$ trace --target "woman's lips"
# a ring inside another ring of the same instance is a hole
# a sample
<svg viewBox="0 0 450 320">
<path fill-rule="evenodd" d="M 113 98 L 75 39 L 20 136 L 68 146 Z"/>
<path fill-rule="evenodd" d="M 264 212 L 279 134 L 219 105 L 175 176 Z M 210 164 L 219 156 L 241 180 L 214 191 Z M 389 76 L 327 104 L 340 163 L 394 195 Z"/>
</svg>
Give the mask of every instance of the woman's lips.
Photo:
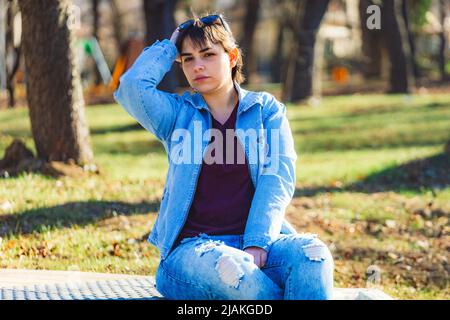
<svg viewBox="0 0 450 320">
<path fill-rule="evenodd" d="M 210 77 L 200 77 L 193 80 L 197 82 L 202 81 L 207 79 Z"/>
</svg>

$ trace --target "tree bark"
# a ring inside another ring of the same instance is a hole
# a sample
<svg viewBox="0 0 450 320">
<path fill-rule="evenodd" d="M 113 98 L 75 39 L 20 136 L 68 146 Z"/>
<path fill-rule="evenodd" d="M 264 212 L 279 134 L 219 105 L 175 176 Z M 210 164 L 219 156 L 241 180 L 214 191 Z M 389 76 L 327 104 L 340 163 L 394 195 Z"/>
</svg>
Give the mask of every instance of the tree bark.
<svg viewBox="0 0 450 320">
<path fill-rule="evenodd" d="M 243 35 L 241 41 L 244 59 L 243 72 L 246 77 L 246 83 L 251 82 L 251 78 L 252 74 L 256 72 L 257 66 L 253 48 L 254 46 L 254 38 L 256 27 L 258 21 L 258 17 L 260 6 L 260 0 L 246 0 L 246 13 L 244 21 L 243 31 Z"/>
<path fill-rule="evenodd" d="M 328 6 L 329 0 L 297 0 L 297 19 L 293 30 L 294 38 L 290 51 L 288 62 L 287 74 L 283 88 L 283 101 L 296 102 L 302 100 L 312 95 L 312 91 L 314 56 L 314 50 L 316 39 L 316 35 L 323 17 Z"/>
<path fill-rule="evenodd" d="M 143 0 L 143 6 L 145 15 L 146 29 L 146 36 L 145 40 L 146 46 L 153 44 L 157 40 L 169 39 L 175 28 L 174 12 L 176 6 L 177 0 Z M 175 64 L 165 76 L 157 88 L 165 91 L 174 92 L 178 84 L 175 72 Z"/>
<path fill-rule="evenodd" d="M 32 131 L 38 156 L 46 161 L 67 161 L 71 159 L 81 165 L 93 162 L 93 153 L 90 147 L 88 126 L 85 118 L 84 103 L 79 75 L 76 71 L 72 32 L 68 24 L 69 18 L 69 0 L 44 0 L 40 1 L 28 0 L 19 0 L 19 4 L 22 14 L 23 46 L 27 78 L 27 95 Z"/>
<path fill-rule="evenodd" d="M 401 11 L 401 0 L 383 0 L 383 7 L 381 16 L 383 36 L 387 50 L 389 55 L 390 67 L 389 93 L 407 93 L 411 92 L 412 78 L 410 52 L 409 43 L 405 26 Z"/>
</svg>

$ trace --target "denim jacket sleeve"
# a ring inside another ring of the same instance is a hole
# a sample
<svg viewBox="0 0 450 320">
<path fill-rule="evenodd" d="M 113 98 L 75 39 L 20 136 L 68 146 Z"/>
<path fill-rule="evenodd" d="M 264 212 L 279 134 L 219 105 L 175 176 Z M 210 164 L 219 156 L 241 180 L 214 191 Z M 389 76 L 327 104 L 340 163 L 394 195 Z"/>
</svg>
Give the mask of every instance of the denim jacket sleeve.
<svg viewBox="0 0 450 320">
<path fill-rule="evenodd" d="M 266 250 L 277 238 L 280 233 L 285 214 L 285 210 L 292 199 L 295 189 L 296 178 L 295 169 L 295 164 L 297 157 L 294 146 L 293 138 L 289 123 L 286 114 L 286 109 L 285 105 L 272 98 L 268 110 L 269 114 L 263 122 L 267 138 L 268 150 L 266 159 L 270 159 L 270 162 L 265 161 L 261 175 L 259 176 L 246 225 L 244 236 L 244 244 L 243 248 L 254 246 L 262 248 Z"/>
<path fill-rule="evenodd" d="M 160 83 L 164 76 L 170 69 L 176 57 L 176 47 L 169 40 L 165 39 L 162 41 L 156 41 L 153 45 L 146 47 L 138 57 L 130 69 L 125 72 L 120 78 L 120 85 L 114 93 L 115 100 L 134 118 L 146 129 L 154 134 L 159 140 L 163 141 L 168 140 L 173 129 L 178 111 L 181 105 L 181 97 L 176 94 L 168 93 L 157 89 L 156 86 Z"/>
</svg>

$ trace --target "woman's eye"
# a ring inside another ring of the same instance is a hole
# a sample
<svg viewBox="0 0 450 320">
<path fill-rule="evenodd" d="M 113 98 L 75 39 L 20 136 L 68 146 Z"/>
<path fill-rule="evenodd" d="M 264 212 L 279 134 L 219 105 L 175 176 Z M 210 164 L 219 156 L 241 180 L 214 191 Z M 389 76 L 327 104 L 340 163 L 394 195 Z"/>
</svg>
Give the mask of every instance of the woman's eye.
<svg viewBox="0 0 450 320">
<path fill-rule="evenodd" d="M 185 58 L 184 61 L 185 62 L 192 60 L 192 58 L 188 57 L 189 58 Z"/>
<path fill-rule="evenodd" d="M 211 53 L 207 53 L 206 52 L 205 57 L 212 56 L 215 54 Z"/>
</svg>

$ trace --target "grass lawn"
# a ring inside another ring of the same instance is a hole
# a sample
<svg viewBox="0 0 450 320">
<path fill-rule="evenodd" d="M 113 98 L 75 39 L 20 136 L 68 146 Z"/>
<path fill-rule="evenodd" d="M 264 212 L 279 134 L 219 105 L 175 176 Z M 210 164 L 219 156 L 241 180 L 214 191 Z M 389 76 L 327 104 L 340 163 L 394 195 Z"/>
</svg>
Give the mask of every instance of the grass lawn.
<svg viewBox="0 0 450 320">
<path fill-rule="evenodd" d="M 297 192 L 286 214 L 299 232 L 315 232 L 330 246 L 335 258 L 335 285 L 341 287 L 377 287 L 399 299 L 450 299 L 449 271 L 450 159 L 442 154 L 444 142 L 450 138 L 450 94 L 409 96 L 360 95 L 325 98 L 320 107 L 288 105 L 288 114 L 299 158 L 297 164 Z M 0 179 L 0 268 L 21 268 L 71 270 L 136 274 L 154 274 L 158 263 L 158 251 L 145 240 L 156 218 L 167 168 L 167 157 L 161 144 L 149 133 L 141 129 L 118 104 L 86 107 L 95 157 L 102 174 L 81 178 L 51 178 L 36 174 L 23 174 L 15 178 Z M 34 150 L 27 109 L 0 111 L 0 157 L 15 137 L 21 137 Z M 375 278 L 365 273 L 375 268 L 380 271 Z"/>
</svg>

